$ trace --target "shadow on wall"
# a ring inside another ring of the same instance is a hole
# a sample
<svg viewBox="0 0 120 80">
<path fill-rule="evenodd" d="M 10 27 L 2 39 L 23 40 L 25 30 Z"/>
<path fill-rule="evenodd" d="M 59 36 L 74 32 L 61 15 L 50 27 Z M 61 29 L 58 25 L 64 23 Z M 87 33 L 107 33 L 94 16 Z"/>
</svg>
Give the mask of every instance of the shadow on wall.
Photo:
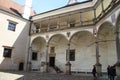
<svg viewBox="0 0 120 80">
<path fill-rule="evenodd" d="M 9 58 L 4 57 L 3 61 L 1 61 L 0 68 L 2 70 L 20 70 L 25 69 L 26 58 L 28 51 L 27 52 L 28 48 L 29 34 L 29 22 L 23 19 L 18 19 L 21 21 L 25 23 L 26 22 L 25 26 L 24 26 L 21 24 L 20 23 L 16 25 L 20 25 L 16 27 L 16 29 L 17 30 L 11 34 L 12 35 L 13 33 L 13 35 L 15 38 L 16 39 L 12 39 L 13 40 L 15 40 L 14 43 L 11 44 L 14 44 L 10 46 L 13 47 L 11 55 L 11 57 Z M 11 38 L 10 36 L 9 39 L 7 38 L 9 42 L 12 42 L 11 40 Z M 6 44 L 1 44 L 7 46 L 9 45 Z M 18 31 L 17 29 L 21 29 L 19 30 Z M 14 33 L 16 34 L 14 36 Z M 2 54 L 4 53 L 2 52 L 1 52 Z M 9 34 L 4 34 L 7 35 Z M 16 35 L 17 33 L 17 37 Z M 23 26 L 20 26 L 21 25 Z"/>
<path fill-rule="evenodd" d="M 7 70 L 14 70 L 14 67 L 17 67 L 12 62 L 10 58 L 6 58 L 2 61 L 2 63 L 0 64 L 0 67 L 2 70 L 6 70 L 7 69 Z M 13 66 L 15 66 L 13 67 Z"/>
</svg>

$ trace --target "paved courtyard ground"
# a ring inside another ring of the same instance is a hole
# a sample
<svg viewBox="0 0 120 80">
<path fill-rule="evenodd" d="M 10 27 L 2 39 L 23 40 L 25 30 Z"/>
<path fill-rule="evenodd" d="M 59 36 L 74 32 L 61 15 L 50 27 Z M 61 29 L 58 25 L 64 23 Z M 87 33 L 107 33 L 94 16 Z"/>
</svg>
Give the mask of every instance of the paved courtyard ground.
<svg viewBox="0 0 120 80">
<path fill-rule="evenodd" d="M 66 75 L 62 73 L 63 74 L 53 74 L 47 73 L 33 72 L 25 72 L 11 71 L 0 71 L 0 80 L 94 80 L 91 74 L 87 74 L 75 73 L 71 75 Z M 103 76 L 95 80 L 108 80 L 106 75 L 103 75 Z"/>
</svg>

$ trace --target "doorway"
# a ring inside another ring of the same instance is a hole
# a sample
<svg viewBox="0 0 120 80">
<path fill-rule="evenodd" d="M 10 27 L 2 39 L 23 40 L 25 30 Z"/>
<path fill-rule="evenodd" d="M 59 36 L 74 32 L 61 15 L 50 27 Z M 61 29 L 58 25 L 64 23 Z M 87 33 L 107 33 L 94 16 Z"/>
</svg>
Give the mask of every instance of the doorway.
<svg viewBox="0 0 120 80">
<path fill-rule="evenodd" d="M 20 63 L 19 64 L 19 71 L 23 71 L 24 69 L 24 63 L 22 62 Z"/>
<path fill-rule="evenodd" d="M 55 65 L 55 57 L 50 57 L 49 60 L 49 66 L 54 67 Z"/>
</svg>

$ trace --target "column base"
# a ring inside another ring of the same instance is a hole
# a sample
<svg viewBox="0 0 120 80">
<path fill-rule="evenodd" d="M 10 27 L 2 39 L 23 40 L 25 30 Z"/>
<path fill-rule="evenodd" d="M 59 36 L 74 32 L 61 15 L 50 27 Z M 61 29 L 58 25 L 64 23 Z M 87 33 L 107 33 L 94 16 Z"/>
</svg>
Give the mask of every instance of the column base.
<svg viewBox="0 0 120 80">
<path fill-rule="evenodd" d="M 102 76 L 102 65 L 99 63 L 97 63 L 96 65 L 95 63 L 97 74 L 98 77 Z"/>
<path fill-rule="evenodd" d="M 44 68 L 45 66 L 45 71 L 47 74 L 48 70 L 48 63 L 49 62 L 45 63 Z"/>
<path fill-rule="evenodd" d="M 116 80 L 120 80 L 120 76 L 117 76 Z"/>
<path fill-rule="evenodd" d="M 120 62 L 118 62 L 115 64 L 116 68 L 116 73 L 117 77 L 116 80 L 120 80 Z"/>
<path fill-rule="evenodd" d="M 28 62 L 28 67 L 27 71 L 31 71 L 32 67 L 31 62 Z"/>
<path fill-rule="evenodd" d="M 70 75 L 71 75 L 71 66 L 70 62 L 67 62 L 66 65 L 66 70 L 65 74 Z"/>
</svg>

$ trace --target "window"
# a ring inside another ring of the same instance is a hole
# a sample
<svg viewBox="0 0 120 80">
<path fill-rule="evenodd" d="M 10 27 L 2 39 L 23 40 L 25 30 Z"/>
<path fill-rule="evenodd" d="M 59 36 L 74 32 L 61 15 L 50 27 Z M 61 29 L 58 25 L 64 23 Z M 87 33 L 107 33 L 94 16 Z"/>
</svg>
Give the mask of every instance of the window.
<svg viewBox="0 0 120 80">
<path fill-rule="evenodd" d="M 70 27 L 75 27 L 75 23 L 70 23 Z"/>
<path fill-rule="evenodd" d="M 55 53 L 55 47 L 51 47 L 50 49 L 50 53 Z"/>
<path fill-rule="evenodd" d="M 10 58 L 11 57 L 12 49 L 8 48 L 4 48 L 3 58 L 4 57 L 9 57 Z"/>
<path fill-rule="evenodd" d="M 75 61 L 75 50 L 70 50 L 70 61 Z"/>
<path fill-rule="evenodd" d="M 75 61 L 75 50 L 70 50 L 69 59 L 71 61 Z M 67 58 L 67 52 L 66 54 L 66 60 Z"/>
<path fill-rule="evenodd" d="M 37 52 L 33 52 L 32 55 L 32 60 L 37 60 Z"/>
<path fill-rule="evenodd" d="M 10 22 L 9 22 L 8 26 L 8 30 L 15 31 L 16 27 L 16 23 Z"/>
</svg>

